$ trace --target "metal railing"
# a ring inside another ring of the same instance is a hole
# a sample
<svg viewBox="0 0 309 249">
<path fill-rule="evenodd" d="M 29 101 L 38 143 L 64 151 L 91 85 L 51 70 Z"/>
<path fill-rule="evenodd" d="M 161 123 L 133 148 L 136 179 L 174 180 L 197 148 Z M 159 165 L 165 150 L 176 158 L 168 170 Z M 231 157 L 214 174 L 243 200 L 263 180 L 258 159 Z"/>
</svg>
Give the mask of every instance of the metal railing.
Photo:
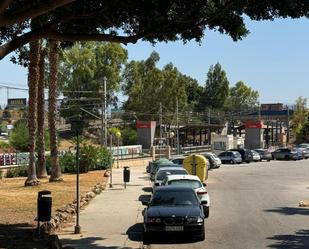
<svg viewBox="0 0 309 249">
<path fill-rule="evenodd" d="M 208 152 L 212 150 L 211 145 L 205 145 L 201 146 L 196 146 L 182 147 L 180 148 L 181 154 L 186 154 L 199 153 Z"/>
</svg>

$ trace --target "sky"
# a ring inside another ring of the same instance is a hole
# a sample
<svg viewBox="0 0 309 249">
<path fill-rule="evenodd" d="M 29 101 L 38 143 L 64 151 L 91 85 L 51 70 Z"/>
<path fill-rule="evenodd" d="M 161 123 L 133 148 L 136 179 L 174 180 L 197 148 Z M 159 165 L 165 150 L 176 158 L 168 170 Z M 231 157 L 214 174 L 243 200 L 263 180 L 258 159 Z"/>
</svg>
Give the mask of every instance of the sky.
<svg viewBox="0 0 309 249">
<path fill-rule="evenodd" d="M 246 20 L 247 27 L 251 33 L 241 41 L 235 42 L 229 37 L 213 31 L 207 30 L 201 44 L 192 41 L 185 44 L 181 42 L 159 43 L 153 46 L 149 43 L 140 41 L 135 44 L 124 46 L 128 51 L 129 60 L 144 60 L 148 58 L 152 51 L 158 52 L 160 56 L 158 67 L 162 68 L 165 65 L 171 62 L 177 67 L 180 72 L 198 80 L 201 85 L 205 85 L 206 76 L 210 66 L 219 62 L 226 73 L 231 86 L 241 80 L 254 89 L 260 91 L 260 103 L 282 102 L 288 104 L 293 104 L 300 95 L 309 99 L 309 34 L 308 30 L 309 26 L 309 19 L 302 18 L 294 20 L 290 19 L 278 19 L 274 21 L 267 21 L 259 22 Z M 8 56 L 0 62 L 0 86 L 4 83 L 9 85 L 27 87 L 27 72 L 24 68 L 11 64 Z M 9 98 L 25 96 L 26 91 L 17 91 L 9 90 Z M 6 89 L 0 87 L 0 105 L 7 96 Z"/>
</svg>

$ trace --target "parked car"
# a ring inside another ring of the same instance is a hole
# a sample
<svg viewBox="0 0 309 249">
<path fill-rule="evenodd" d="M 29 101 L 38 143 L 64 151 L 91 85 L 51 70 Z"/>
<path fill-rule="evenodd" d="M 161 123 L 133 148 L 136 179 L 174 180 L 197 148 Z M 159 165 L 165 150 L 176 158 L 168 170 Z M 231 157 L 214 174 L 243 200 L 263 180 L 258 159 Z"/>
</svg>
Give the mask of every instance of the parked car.
<svg viewBox="0 0 309 249">
<path fill-rule="evenodd" d="M 163 187 L 158 187 L 152 196 L 149 203 L 143 202 L 147 207 L 144 212 L 144 244 L 149 244 L 153 235 L 159 234 L 164 236 L 164 235 L 172 233 L 177 234 L 179 233 L 196 237 L 198 240 L 203 241 L 205 238 L 204 216 L 203 203 L 199 199 L 195 191 L 191 187 L 175 186 L 161 186 Z"/>
<path fill-rule="evenodd" d="M 153 190 L 157 187 L 161 185 L 162 181 L 164 180 L 167 175 L 186 175 L 189 173 L 184 168 L 180 167 L 163 167 L 158 170 L 155 176 L 154 181 Z"/>
<path fill-rule="evenodd" d="M 268 150 L 264 149 L 256 149 L 253 151 L 257 151 L 255 152 L 259 153 L 260 157 L 261 157 L 261 161 L 263 160 L 270 161 L 272 159 L 272 155 Z"/>
<path fill-rule="evenodd" d="M 165 179 L 163 180 L 162 185 L 187 186 L 188 186 L 194 189 L 198 196 L 200 200 L 204 203 L 203 206 L 205 217 L 206 218 L 210 217 L 209 216 L 210 199 L 206 187 L 206 183 L 202 183 L 199 178 L 198 176 L 192 175 L 167 175 Z"/>
<path fill-rule="evenodd" d="M 302 150 L 298 148 L 294 148 L 293 147 L 292 152 L 296 154 L 296 160 L 300 160 L 304 159 L 304 157 L 303 150 Z"/>
<path fill-rule="evenodd" d="M 173 163 L 169 160 L 167 159 L 160 159 L 158 160 L 157 160 L 153 162 L 152 161 L 150 172 L 150 180 L 153 181 L 155 175 L 159 167 L 163 167 L 176 166 L 174 165 L 179 166 L 180 166 Z"/>
<path fill-rule="evenodd" d="M 303 157 L 304 159 L 308 159 L 309 157 L 309 148 L 305 148 L 307 149 L 302 150 Z"/>
<path fill-rule="evenodd" d="M 153 171 L 155 167 L 159 164 L 165 163 L 169 163 L 171 162 L 167 159 L 165 158 L 162 158 L 149 162 L 148 166 L 146 168 L 146 172 L 149 173 L 150 173 L 150 176 L 153 172 L 151 171 Z"/>
<path fill-rule="evenodd" d="M 240 153 L 242 158 L 242 161 L 248 163 L 252 162 L 253 160 L 253 156 L 251 150 L 242 148 L 243 149 L 230 149 L 230 151 L 236 151 Z"/>
<path fill-rule="evenodd" d="M 293 150 L 288 148 L 280 148 L 273 152 L 272 153 L 273 159 L 278 160 L 295 160 L 299 159 L 299 152 L 297 150 Z"/>
<path fill-rule="evenodd" d="M 253 161 L 256 162 L 261 161 L 261 157 L 260 157 L 259 153 L 253 150 L 251 152 L 253 157 Z"/>
<path fill-rule="evenodd" d="M 309 143 L 303 143 L 298 145 L 295 147 L 301 148 L 305 148 L 309 149 Z"/>
<path fill-rule="evenodd" d="M 307 149 L 306 144 L 303 144 L 303 146 L 299 145 L 296 146 L 295 149 L 300 150 L 304 159 L 308 159 L 309 157 L 309 146 Z"/>
<path fill-rule="evenodd" d="M 185 157 L 183 156 L 178 156 L 176 157 L 171 159 L 171 161 L 175 164 L 183 165 L 183 161 Z"/>
<path fill-rule="evenodd" d="M 223 164 L 225 163 L 236 164 L 236 163 L 238 164 L 242 163 L 242 158 L 240 153 L 236 151 L 226 151 L 221 153 L 220 152 L 219 156 L 218 156 Z"/>
<path fill-rule="evenodd" d="M 217 168 L 219 168 L 220 167 L 222 163 L 219 157 L 213 153 L 209 152 L 207 153 L 201 154 L 209 161 L 210 169 Z"/>
</svg>

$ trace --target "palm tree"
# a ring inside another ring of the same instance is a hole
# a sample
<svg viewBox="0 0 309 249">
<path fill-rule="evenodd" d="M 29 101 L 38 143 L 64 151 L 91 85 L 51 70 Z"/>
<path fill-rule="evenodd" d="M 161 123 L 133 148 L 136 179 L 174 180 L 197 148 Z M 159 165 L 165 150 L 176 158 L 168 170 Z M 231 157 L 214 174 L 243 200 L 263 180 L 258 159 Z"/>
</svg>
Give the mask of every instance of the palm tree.
<svg viewBox="0 0 309 249">
<path fill-rule="evenodd" d="M 45 79 L 44 81 L 45 69 L 45 52 L 43 48 L 42 47 L 40 52 L 39 69 L 39 79 L 38 84 L 37 117 L 37 142 L 36 147 L 38 156 L 37 165 L 37 170 L 38 178 L 46 178 L 47 176 L 47 172 L 45 162 L 45 152 L 44 131 L 45 110 L 44 97 L 44 87 Z"/>
<path fill-rule="evenodd" d="M 48 118 L 49 128 L 50 140 L 51 162 L 51 172 L 50 181 L 62 181 L 61 174 L 61 169 L 59 165 L 58 154 L 57 138 L 56 127 L 56 107 L 57 85 L 58 64 L 59 58 L 58 50 L 59 48 L 59 42 L 52 40 L 49 43 L 49 63 L 50 67 L 49 74 L 49 91 L 48 114 Z"/>
<path fill-rule="evenodd" d="M 30 51 L 29 58 L 30 62 L 28 68 L 28 76 L 29 98 L 28 123 L 29 133 L 29 157 L 28 176 L 25 182 L 25 186 L 32 186 L 40 184 L 38 178 L 37 180 L 35 161 L 35 146 L 36 124 L 36 116 L 37 96 L 38 74 L 38 64 L 39 60 L 40 42 L 38 41 L 30 42 Z"/>
</svg>

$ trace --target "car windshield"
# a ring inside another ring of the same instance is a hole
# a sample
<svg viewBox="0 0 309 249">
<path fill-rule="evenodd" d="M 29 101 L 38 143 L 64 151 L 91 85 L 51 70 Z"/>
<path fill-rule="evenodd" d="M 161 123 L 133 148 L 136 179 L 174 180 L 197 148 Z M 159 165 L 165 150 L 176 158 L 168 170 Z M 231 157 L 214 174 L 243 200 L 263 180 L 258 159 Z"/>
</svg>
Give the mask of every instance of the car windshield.
<svg viewBox="0 0 309 249">
<path fill-rule="evenodd" d="M 188 191 L 155 191 L 154 195 L 150 204 L 150 206 L 190 206 L 194 205 L 195 206 L 199 204 L 199 202 L 194 192 Z"/>
<path fill-rule="evenodd" d="M 183 160 L 185 159 L 175 159 L 171 161 L 174 163 L 177 164 L 183 164 Z"/>
<path fill-rule="evenodd" d="M 196 180 L 182 179 L 176 179 L 178 180 L 173 180 L 168 182 L 169 185 L 173 185 L 188 186 L 194 189 L 201 188 L 202 186 L 201 182 Z"/>
<path fill-rule="evenodd" d="M 241 156 L 240 153 L 234 151 L 232 154 L 233 157 L 236 158 Z"/>
<path fill-rule="evenodd" d="M 178 170 L 167 170 L 159 171 L 157 176 L 156 179 L 161 181 L 165 178 L 167 174 L 176 175 L 180 175 L 187 174 L 186 170 L 182 170 L 180 169 Z"/>
</svg>

